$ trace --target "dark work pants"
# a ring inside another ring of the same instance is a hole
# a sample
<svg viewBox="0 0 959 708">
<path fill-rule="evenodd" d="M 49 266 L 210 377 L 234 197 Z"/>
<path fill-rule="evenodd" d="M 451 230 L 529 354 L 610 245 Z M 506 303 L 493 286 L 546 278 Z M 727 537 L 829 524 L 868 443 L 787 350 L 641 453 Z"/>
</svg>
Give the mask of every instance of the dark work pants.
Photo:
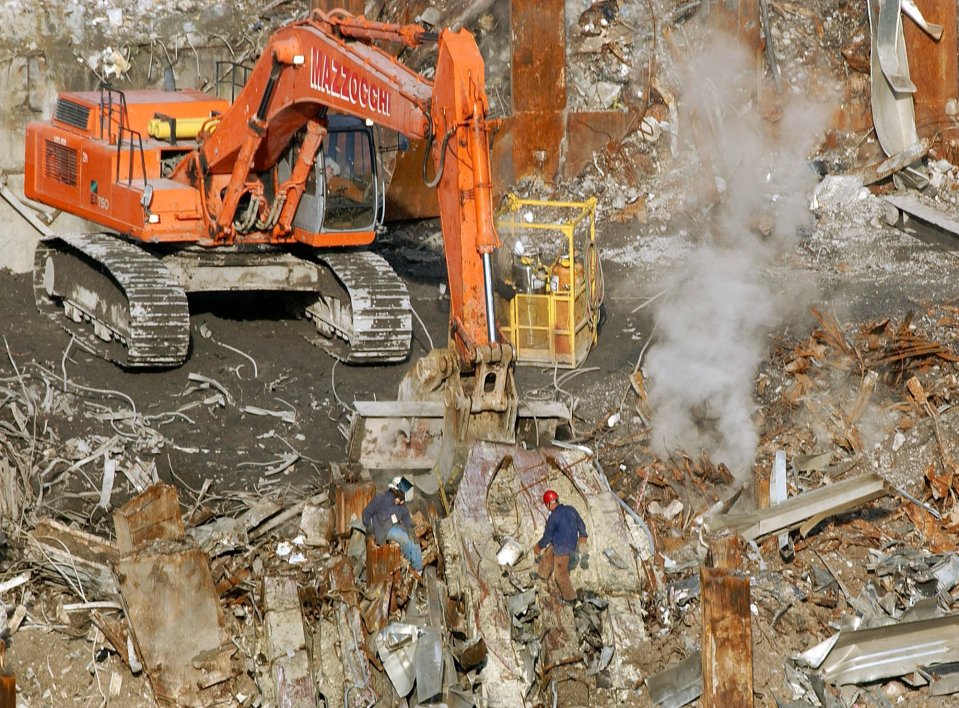
<svg viewBox="0 0 959 708">
<path fill-rule="evenodd" d="M 555 570 L 555 581 L 563 599 L 567 601 L 574 601 L 577 596 L 570 579 L 569 572 L 569 555 L 560 555 L 554 554 L 553 547 L 549 546 L 543 553 L 539 561 L 537 573 L 540 577 L 548 580 Z"/>
</svg>

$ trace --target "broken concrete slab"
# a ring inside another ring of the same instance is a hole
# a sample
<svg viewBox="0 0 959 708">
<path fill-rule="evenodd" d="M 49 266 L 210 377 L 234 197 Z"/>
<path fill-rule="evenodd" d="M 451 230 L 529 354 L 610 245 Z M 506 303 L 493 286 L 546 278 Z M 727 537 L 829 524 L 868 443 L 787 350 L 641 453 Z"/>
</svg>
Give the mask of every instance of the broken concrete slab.
<svg viewBox="0 0 959 708">
<path fill-rule="evenodd" d="M 560 604 L 549 594 L 537 593 L 537 601 L 542 613 L 536 626 L 544 635 L 542 650 L 531 653 L 514 640 L 509 598 L 516 595 L 532 563 L 530 556 L 522 558 L 509 576 L 486 570 L 499 568 L 496 557 L 501 545 L 496 539 L 512 535 L 523 548 L 531 548 L 540 537 L 546 519 L 541 498 L 546 488 L 557 490 L 563 503 L 574 506 L 584 520 L 589 534 L 588 549 L 595 561 L 588 570 L 578 568 L 572 571 L 573 586 L 610 601 L 619 616 L 610 621 L 609 635 L 615 637 L 610 676 L 614 690 L 634 690 L 641 678 L 636 670 L 629 671 L 630 647 L 645 638 L 641 597 L 645 577 L 636 558 L 647 539 L 634 538 L 624 511 L 601 474 L 582 451 L 547 447 L 534 451 L 491 443 L 477 443 L 470 449 L 450 517 L 441 521 L 439 542 L 445 562 L 450 598 L 462 602 L 472 630 L 481 637 L 489 654 L 481 674 L 483 698 L 493 705 L 521 705 L 532 680 L 525 667 L 538 656 L 544 671 L 551 667 L 575 665 L 586 671 L 570 608 Z M 611 547 L 625 560 L 622 569 L 606 561 L 602 551 Z"/>
</svg>

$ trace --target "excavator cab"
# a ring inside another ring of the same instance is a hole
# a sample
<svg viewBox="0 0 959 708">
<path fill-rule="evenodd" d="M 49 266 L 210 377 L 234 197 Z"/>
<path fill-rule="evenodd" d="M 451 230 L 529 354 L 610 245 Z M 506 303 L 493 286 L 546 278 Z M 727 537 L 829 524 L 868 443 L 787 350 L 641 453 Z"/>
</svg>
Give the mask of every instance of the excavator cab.
<svg viewBox="0 0 959 708">
<path fill-rule="evenodd" d="M 360 119 L 343 115 L 330 115 L 326 134 L 293 221 L 294 226 L 316 233 L 366 232 L 375 230 L 382 225 L 385 209 L 385 188 L 375 143 L 373 129 Z M 293 155 L 292 149 L 278 165 L 278 179 L 285 180 L 290 174 Z"/>
</svg>

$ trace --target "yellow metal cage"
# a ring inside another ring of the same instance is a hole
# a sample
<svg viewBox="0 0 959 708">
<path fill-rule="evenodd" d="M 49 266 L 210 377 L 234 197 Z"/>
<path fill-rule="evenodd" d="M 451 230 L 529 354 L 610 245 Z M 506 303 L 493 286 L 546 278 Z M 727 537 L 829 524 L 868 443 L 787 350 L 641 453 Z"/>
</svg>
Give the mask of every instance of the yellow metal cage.
<svg viewBox="0 0 959 708">
<path fill-rule="evenodd" d="M 510 193 L 496 216 L 497 229 L 503 245 L 497 263 L 497 276 L 505 288 L 499 288 L 496 300 L 498 320 L 509 323 L 503 332 L 514 348 L 517 362 L 521 364 L 544 364 L 570 368 L 578 367 L 586 358 L 596 341 L 604 289 L 600 259 L 595 240 L 595 197 L 581 203 L 522 199 Z"/>
</svg>

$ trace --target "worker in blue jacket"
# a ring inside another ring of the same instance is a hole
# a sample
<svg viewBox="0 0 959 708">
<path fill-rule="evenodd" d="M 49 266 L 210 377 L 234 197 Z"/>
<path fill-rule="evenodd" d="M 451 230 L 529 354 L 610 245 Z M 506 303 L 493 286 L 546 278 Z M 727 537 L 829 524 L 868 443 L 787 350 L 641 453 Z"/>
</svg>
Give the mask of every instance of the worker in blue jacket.
<svg viewBox="0 0 959 708">
<path fill-rule="evenodd" d="M 412 484 L 404 477 L 396 477 L 390 483 L 388 489 L 374 496 L 364 509 L 362 515 L 362 521 L 368 533 L 372 532 L 377 544 L 382 546 L 391 540 L 399 545 L 402 554 L 409 562 L 415 574 L 421 573 L 423 568 L 422 552 L 414 536 L 413 522 L 405 503 L 412 490 Z"/>
<path fill-rule="evenodd" d="M 543 501 L 550 512 L 543 535 L 534 548 L 534 553 L 538 561 L 537 570 L 533 572 L 534 577 L 549 579 L 555 570 L 556 583 L 563 601 L 567 604 L 572 604 L 578 599 L 569 577 L 569 568 L 570 556 L 576 552 L 579 546 L 584 546 L 583 551 L 579 554 L 582 567 L 587 567 L 588 555 L 585 551 L 585 546 L 588 535 L 583 520 L 575 508 L 568 505 L 560 504 L 558 494 L 550 489 L 543 494 Z"/>
</svg>

